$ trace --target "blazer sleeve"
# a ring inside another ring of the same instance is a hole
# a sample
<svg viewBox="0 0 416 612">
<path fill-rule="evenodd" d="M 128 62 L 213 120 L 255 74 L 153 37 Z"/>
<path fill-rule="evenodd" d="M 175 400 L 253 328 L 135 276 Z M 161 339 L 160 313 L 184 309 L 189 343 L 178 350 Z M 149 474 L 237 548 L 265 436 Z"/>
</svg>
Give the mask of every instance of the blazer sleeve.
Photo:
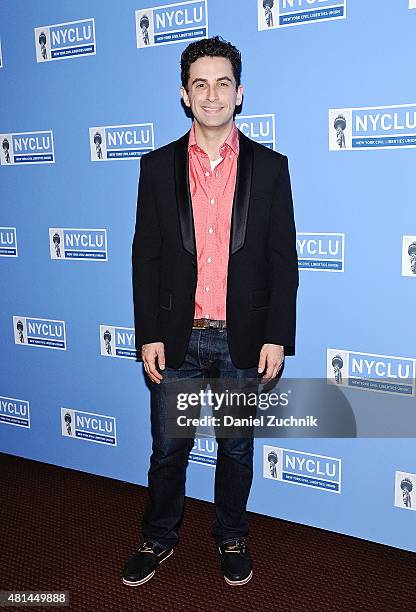
<svg viewBox="0 0 416 612">
<path fill-rule="evenodd" d="M 298 262 L 296 247 L 296 234 L 291 187 L 288 165 L 288 158 L 283 155 L 280 167 L 280 171 L 276 181 L 271 208 L 268 241 L 269 281 L 270 293 L 268 315 L 265 330 L 264 343 L 269 343 L 283 345 L 287 354 L 294 354 L 296 321 L 296 300 L 299 281 Z"/>
<path fill-rule="evenodd" d="M 162 341 L 158 325 L 159 299 L 159 284 L 161 253 L 161 236 L 156 207 L 156 201 L 152 187 L 152 180 L 151 171 L 145 155 L 140 160 L 140 176 L 139 181 L 135 230 L 132 248 L 132 272 L 136 341 L 136 346 L 139 350 L 143 344 Z"/>
</svg>

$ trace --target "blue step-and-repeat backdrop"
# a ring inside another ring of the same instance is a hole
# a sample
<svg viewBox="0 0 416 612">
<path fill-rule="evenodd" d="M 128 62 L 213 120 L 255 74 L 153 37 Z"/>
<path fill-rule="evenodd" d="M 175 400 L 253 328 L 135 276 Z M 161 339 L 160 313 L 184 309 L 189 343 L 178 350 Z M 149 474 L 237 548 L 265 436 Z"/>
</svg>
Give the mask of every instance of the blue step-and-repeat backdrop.
<svg viewBox="0 0 416 612">
<path fill-rule="evenodd" d="M 135 360 L 131 279 L 131 246 L 134 229 L 140 155 L 180 137 L 191 125 L 180 104 L 180 53 L 192 39 L 219 34 L 242 50 L 245 100 L 236 124 L 249 137 L 288 155 L 295 206 L 300 273 L 297 355 L 286 360 L 285 377 L 324 378 L 349 392 L 363 410 L 371 406 L 375 424 L 380 414 L 399 429 L 404 408 L 414 410 L 416 341 L 413 316 L 416 284 L 416 234 L 414 172 L 416 137 L 416 91 L 414 75 L 416 0 L 200 0 L 163 5 L 146 0 L 125 0 L 117 4 L 101 0 L 15 2 L 3 0 L 0 10 L 0 160 L 1 200 L 0 231 L 1 298 L 0 451 L 144 485 L 150 456 L 149 395 L 141 364 Z M 416 459 L 414 437 L 394 436 L 387 434 L 353 438 L 272 438 L 256 440 L 254 481 L 248 507 L 252 511 L 416 551 Z M 196 441 L 188 471 L 187 493 L 196 498 L 212 500 L 216 441 L 203 436 Z"/>
</svg>

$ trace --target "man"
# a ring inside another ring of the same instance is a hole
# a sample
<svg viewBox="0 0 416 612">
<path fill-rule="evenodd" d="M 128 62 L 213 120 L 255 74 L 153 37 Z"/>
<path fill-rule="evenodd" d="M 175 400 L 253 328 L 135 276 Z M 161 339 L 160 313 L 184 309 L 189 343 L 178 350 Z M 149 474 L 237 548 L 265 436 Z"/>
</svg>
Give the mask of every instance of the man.
<svg viewBox="0 0 416 612">
<path fill-rule="evenodd" d="M 166 381 L 210 375 L 241 379 L 262 377 L 259 382 L 264 383 L 276 377 L 283 363 L 285 351 L 293 353 L 295 336 L 295 313 L 298 273 L 292 200 L 287 158 L 249 139 L 236 128 L 234 121 L 235 108 L 242 104 L 241 55 L 237 48 L 218 37 L 193 42 L 182 52 L 180 93 L 193 118 L 192 129 L 179 139 L 142 157 L 135 233 L 132 252 L 136 339 L 151 387 L 151 415 L 153 446 L 149 476 L 149 500 L 143 520 L 144 543 L 123 569 L 123 583 L 133 586 L 141 585 L 153 576 L 159 564 L 170 557 L 177 542 L 184 501 L 186 464 L 194 440 L 169 437 L 166 432 Z M 247 438 L 217 438 L 218 446 L 215 480 L 215 512 L 212 533 L 218 548 L 225 580 L 230 585 L 246 584 L 252 576 L 252 563 L 245 539 L 248 534 L 246 506 L 252 480 L 253 441 L 251 436 Z"/>
</svg>

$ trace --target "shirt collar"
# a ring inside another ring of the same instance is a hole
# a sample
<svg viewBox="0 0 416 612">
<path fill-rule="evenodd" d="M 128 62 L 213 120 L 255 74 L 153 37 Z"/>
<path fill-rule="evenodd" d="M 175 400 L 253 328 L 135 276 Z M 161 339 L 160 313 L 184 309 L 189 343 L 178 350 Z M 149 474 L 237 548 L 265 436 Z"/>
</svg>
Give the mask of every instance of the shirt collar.
<svg viewBox="0 0 416 612">
<path fill-rule="evenodd" d="M 231 130 L 228 136 L 220 148 L 220 153 L 224 146 L 230 147 L 237 157 L 239 153 L 239 137 L 238 130 L 234 122 L 233 122 Z M 195 123 L 193 120 L 189 136 L 188 146 L 188 150 L 192 147 L 197 146 L 195 134 Z"/>
</svg>

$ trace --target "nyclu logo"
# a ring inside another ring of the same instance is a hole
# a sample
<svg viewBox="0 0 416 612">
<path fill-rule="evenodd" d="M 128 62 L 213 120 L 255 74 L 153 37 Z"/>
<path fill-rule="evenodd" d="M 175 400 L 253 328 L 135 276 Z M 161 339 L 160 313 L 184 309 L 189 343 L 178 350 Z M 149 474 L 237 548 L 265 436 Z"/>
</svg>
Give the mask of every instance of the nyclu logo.
<svg viewBox="0 0 416 612">
<path fill-rule="evenodd" d="M 395 471 L 395 498 L 394 505 L 397 507 L 415 511 L 416 509 L 416 474 L 399 471 Z"/>
<path fill-rule="evenodd" d="M 0 257 L 17 257 L 18 255 L 17 242 L 16 227 L 0 227 Z"/>
<path fill-rule="evenodd" d="M 395 149 L 416 147 L 416 104 L 403 104 L 389 106 L 330 109 L 328 114 L 329 146 L 330 151 L 377 149 Z"/>
<path fill-rule="evenodd" d="M 135 328 L 119 327 L 108 325 L 100 325 L 100 355 L 107 357 L 111 357 L 131 359 L 137 360 L 137 352 L 135 344 Z"/>
<path fill-rule="evenodd" d="M 404 235 L 402 241 L 402 276 L 404 276 L 416 278 L 416 236 Z"/>
<path fill-rule="evenodd" d="M 59 228 L 49 228 L 49 240 L 50 256 L 52 260 L 93 261 L 107 261 L 107 233 L 106 229 Z"/>
<path fill-rule="evenodd" d="M 95 162 L 134 159 L 140 158 L 144 154 L 154 149 L 154 128 L 153 123 L 142 123 L 140 124 L 122 125 L 93 127 L 89 128 L 90 149 L 91 161 Z"/>
<path fill-rule="evenodd" d="M 61 432 L 62 436 L 84 440 L 113 446 L 117 446 L 116 425 L 116 417 L 87 412 L 76 409 L 61 407 Z"/>
<path fill-rule="evenodd" d="M 13 316 L 13 328 L 15 344 L 42 347 L 51 349 L 66 350 L 66 330 L 65 321 L 37 318 L 22 316 Z"/>
<path fill-rule="evenodd" d="M 41 131 L 15 133 L 6 133 L 0 134 L 0 165 L 5 166 L 31 164 L 37 164 L 54 163 L 55 159 L 53 135 L 51 130 Z"/>
<path fill-rule="evenodd" d="M 237 115 L 235 121 L 236 126 L 243 134 L 261 144 L 271 149 L 275 149 L 275 114 L 260 114 L 258 115 Z"/>
<path fill-rule="evenodd" d="M 317 271 L 344 272 L 344 242 L 345 236 L 341 233 L 331 233 L 319 232 L 315 233 L 297 232 L 297 241 L 298 263 L 299 269 Z"/>
<path fill-rule="evenodd" d="M 346 14 L 347 0 L 257 0 L 257 8 L 258 30 L 262 31 L 277 28 L 332 21 L 346 18 Z"/>
<path fill-rule="evenodd" d="M 342 349 L 327 348 L 327 380 L 329 384 L 334 384 L 339 386 L 359 388 L 371 391 L 404 395 L 415 395 L 415 386 L 416 360 L 412 358 L 367 353 Z"/>
<path fill-rule="evenodd" d="M 178 3 L 139 9 L 135 11 L 136 39 L 137 48 L 144 48 L 180 42 L 184 43 L 208 37 L 208 15 L 207 0 L 192 0 Z"/>
<path fill-rule="evenodd" d="M 329 491 L 337 493 L 341 493 L 341 459 L 292 449 L 263 445 L 263 478 Z"/>
<path fill-rule="evenodd" d="M 57 60 L 79 57 L 89 55 L 95 55 L 96 51 L 95 30 L 95 22 L 93 18 L 39 27 L 34 29 L 36 56 L 37 63 L 42 63 Z"/>
<path fill-rule="evenodd" d="M 1 396 L 0 397 L 0 423 L 22 427 L 30 428 L 30 406 L 29 401 L 25 400 Z"/>
</svg>

